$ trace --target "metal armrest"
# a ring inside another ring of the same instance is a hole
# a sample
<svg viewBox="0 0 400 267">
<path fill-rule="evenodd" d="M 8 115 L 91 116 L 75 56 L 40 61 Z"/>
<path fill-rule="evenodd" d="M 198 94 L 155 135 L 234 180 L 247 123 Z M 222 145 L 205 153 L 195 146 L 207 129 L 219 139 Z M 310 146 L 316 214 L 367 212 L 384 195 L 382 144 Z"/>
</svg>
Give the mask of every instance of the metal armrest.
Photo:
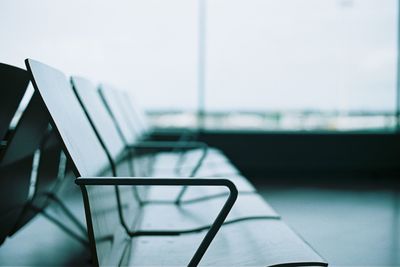
<svg viewBox="0 0 400 267">
<path fill-rule="evenodd" d="M 128 148 L 138 152 L 145 151 L 149 151 L 154 153 L 164 151 L 178 150 L 183 151 L 200 148 L 207 147 L 207 144 L 202 142 L 196 142 L 192 141 L 188 142 L 174 141 L 142 141 L 135 144 L 131 145 L 128 146 Z"/>
<path fill-rule="evenodd" d="M 140 150 L 153 150 L 155 149 L 157 153 L 161 150 L 175 149 L 174 151 L 178 150 L 183 151 L 187 151 L 192 149 L 201 148 L 203 152 L 192 169 L 188 177 L 194 177 L 202 165 L 206 157 L 208 152 L 208 148 L 209 148 L 207 144 L 203 142 L 184 142 L 180 141 L 174 142 L 152 141 L 144 141 L 139 143 L 129 146 L 129 148 L 135 151 Z M 183 166 L 184 158 L 185 154 L 181 153 L 174 167 L 175 173 L 179 174 Z M 186 190 L 185 186 L 179 194 L 176 202 L 179 203 Z"/>
<path fill-rule="evenodd" d="M 187 140 L 190 136 L 191 139 L 193 139 L 198 136 L 198 132 L 197 130 L 185 129 L 156 129 L 155 131 L 153 128 L 149 134 L 150 136 L 163 137 L 163 136 L 170 137 L 176 137 L 179 139 L 183 139 L 183 138 Z"/>
<path fill-rule="evenodd" d="M 198 148 L 202 148 L 202 154 L 194 168 L 193 168 L 191 173 L 194 173 L 191 177 L 195 175 L 197 171 L 200 167 L 208 152 L 208 144 L 201 142 L 179 142 L 147 141 L 141 142 L 127 147 L 135 151 L 148 150 L 153 153 L 157 152 L 174 149 L 174 151 L 179 150 L 183 151 L 187 151 Z M 174 168 L 176 173 L 178 173 L 182 167 L 184 154 L 180 154 L 177 162 Z"/>
<path fill-rule="evenodd" d="M 75 183 L 79 185 L 81 188 L 85 205 L 85 209 L 88 226 L 88 232 L 90 240 L 94 241 L 95 240 L 92 226 L 88 194 L 85 186 L 92 185 L 103 186 L 107 185 L 114 186 L 124 186 L 122 185 L 131 186 L 221 186 L 229 188 L 229 195 L 225 203 L 199 246 L 187 266 L 197 266 L 228 215 L 234 204 L 238 196 L 238 191 L 234 183 L 227 179 L 209 179 L 181 178 L 155 178 L 133 177 L 122 178 L 104 177 L 80 178 L 75 179 Z M 124 226 L 126 233 L 130 236 L 134 236 L 134 232 L 130 231 L 125 224 Z M 97 251 L 93 251 L 95 256 Z"/>
</svg>

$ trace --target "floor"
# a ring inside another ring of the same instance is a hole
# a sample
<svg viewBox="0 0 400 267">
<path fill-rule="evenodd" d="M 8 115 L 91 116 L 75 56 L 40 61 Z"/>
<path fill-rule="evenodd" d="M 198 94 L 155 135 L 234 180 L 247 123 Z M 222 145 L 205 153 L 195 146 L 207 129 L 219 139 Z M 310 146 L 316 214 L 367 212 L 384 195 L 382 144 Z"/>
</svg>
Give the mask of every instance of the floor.
<svg viewBox="0 0 400 267">
<path fill-rule="evenodd" d="M 258 188 L 267 201 L 281 214 L 286 222 L 306 240 L 333 266 L 400 266 L 399 219 L 400 191 L 387 188 L 377 189 L 373 187 L 348 188 L 344 187 L 317 187 L 309 185 L 302 186 L 294 185 L 287 186 L 281 185 L 259 184 Z M 61 266 L 90 265 L 90 255 L 85 247 L 64 233 L 53 224 L 46 220 L 43 216 L 39 215 L 13 237 L 8 239 L 0 248 L 0 266 Z M 70 207 L 72 207 L 75 213 L 83 217 L 83 210 L 79 200 L 80 195 L 78 191 L 68 193 Z"/>
<path fill-rule="evenodd" d="M 378 190 L 366 189 L 332 189 L 326 188 L 304 187 L 289 188 L 285 187 L 271 187 L 261 186 L 260 190 L 267 201 L 282 215 L 284 220 L 293 228 L 333 266 L 400 266 L 399 219 L 399 206 L 400 200 L 398 191 L 383 189 Z"/>
<path fill-rule="evenodd" d="M 43 216 L 39 214 L 13 236 L 8 238 L 0 247 L 0 266 L 90 266 L 90 254 L 87 248 L 75 239 L 63 232 L 59 227 L 52 223 Z M 62 196 L 68 206 L 74 214 L 81 218 L 81 222 L 84 223 L 84 213 L 81 195 L 78 188 L 72 187 L 72 182 L 69 187 Z M 62 214 L 57 206 L 51 205 L 47 212 L 59 218 L 67 225 L 79 233 L 76 227 Z"/>
</svg>

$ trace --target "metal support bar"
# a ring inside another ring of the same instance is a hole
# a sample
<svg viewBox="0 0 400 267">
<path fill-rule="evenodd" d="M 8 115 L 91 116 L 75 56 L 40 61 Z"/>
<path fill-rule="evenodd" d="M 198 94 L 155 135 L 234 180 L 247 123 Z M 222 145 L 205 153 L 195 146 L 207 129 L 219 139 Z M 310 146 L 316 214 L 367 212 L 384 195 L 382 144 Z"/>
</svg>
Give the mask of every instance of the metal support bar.
<svg viewBox="0 0 400 267">
<path fill-rule="evenodd" d="M 194 141 L 186 142 L 183 143 L 178 141 L 144 141 L 134 144 L 128 146 L 127 147 L 136 151 L 145 150 L 152 152 L 168 151 L 173 149 L 182 150 L 188 150 L 192 149 L 201 148 L 206 145 L 205 143 L 201 142 Z"/>
<path fill-rule="evenodd" d="M 78 234 L 77 234 L 68 227 L 63 223 L 51 215 L 43 209 L 38 208 L 32 205 L 30 205 L 30 208 L 35 211 L 40 213 L 41 214 L 47 219 L 53 223 L 70 236 L 75 239 L 79 242 L 85 246 L 88 246 L 88 241 L 82 237 Z"/>
<path fill-rule="evenodd" d="M 148 133 L 148 137 L 151 138 L 155 136 L 159 136 L 162 137 L 167 136 L 165 137 L 177 136 L 179 141 L 185 140 L 186 142 L 190 137 L 190 139 L 195 140 L 197 137 L 197 131 L 194 131 L 190 129 L 172 130 L 168 130 L 159 129 L 155 130 L 150 130 L 152 131 Z"/>
<path fill-rule="evenodd" d="M 188 266 L 197 266 L 226 218 L 237 199 L 238 193 L 236 186 L 229 180 L 225 179 L 206 179 L 184 178 L 141 178 L 137 177 L 133 178 L 106 178 L 95 177 L 91 178 L 78 178 L 75 180 L 76 184 L 80 185 L 84 194 L 84 200 L 89 201 L 85 186 L 90 185 L 106 185 L 123 186 L 121 185 L 138 186 L 142 185 L 149 186 L 180 186 L 184 185 L 193 186 L 220 186 L 227 187 L 230 193 L 226 201 L 209 230 L 203 239 L 189 263 Z M 93 229 L 90 229 L 90 236 L 94 238 Z M 129 229 L 125 228 L 128 234 L 130 233 Z M 88 202 L 85 206 L 89 207 Z M 87 225 L 91 226 L 91 222 Z M 91 216 L 90 212 L 88 215 Z"/>
<path fill-rule="evenodd" d="M 197 138 L 197 132 L 193 132 L 189 130 L 185 130 L 187 131 L 183 131 L 180 136 L 178 142 L 183 142 L 187 143 L 187 142 L 196 140 Z M 180 151 L 178 160 L 177 161 L 174 168 L 175 173 L 178 173 L 185 159 L 185 155 L 186 155 L 185 151 Z M 179 150 L 173 150 L 173 152 L 179 152 Z"/>
<path fill-rule="evenodd" d="M 142 142 L 136 145 L 130 146 L 130 148 L 135 149 L 160 149 L 160 150 L 173 148 L 174 149 L 187 150 L 197 148 L 202 148 L 202 154 L 194 167 L 191 171 L 189 177 L 194 177 L 202 165 L 208 153 L 208 144 L 201 142 L 188 142 L 184 143 L 178 142 L 161 142 L 153 141 L 155 142 L 148 141 L 150 142 Z M 184 195 L 187 190 L 187 186 L 184 186 L 179 193 L 176 200 L 176 204 L 179 205 Z M 181 169 L 181 165 L 179 169 Z"/>
<path fill-rule="evenodd" d="M 202 154 L 198 161 L 192 170 L 189 176 L 192 177 L 196 174 L 198 170 L 201 166 L 208 152 L 208 145 L 203 142 L 194 142 L 192 141 L 183 143 L 178 141 L 177 142 L 151 141 L 145 141 L 129 146 L 129 148 L 135 151 L 141 151 L 146 150 L 154 152 L 158 152 L 167 150 L 180 151 L 183 153 L 189 150 L 194 149 L 202 149 Z M 182 167 L 183 162 L 184 158 L 181 154 L 174 169 L 176 173 L 179 173 Z"/>
<path fill-rule="evenodd" d="M 178 138 L 176 142 L 180 143 L 184 143 L 196 141 L 198 133 L 194 131 L 188 129 L 184 129 L 180 131 L 180 134 L 173 132 L 170 131 L 164 132 L 158 130 L 156 134 L 154 135 L 159 136 L 178 136 Z M 180 165 L 184 162 L 185 156 L 186 155 L 184 150 L 180 150 L 180 149 L 175 148 L 171 151 L 173 152 L 177 152 L 179 153 L 179 157 L 174 169 L 175 169 L 175 173 L 179 173 L 176 171 L 180 169 Z M 149 138 L 151 138 L 153 134 L 149 134 Z"/>
<path fill-rule="evenodd" d="M 135 168 L 134 163 L 132 160 L 134 158 L 133 153 L 133 151 L 129 150 L 127 151 L 128 155 L 128 156 L 131 160 L 128 160 L 129 169 L 129 173 L 131 176 L 135 176 Z M 132 190 L 135 198 L 138 202 L 140 206 L 143 204 L 143 200 L 141 199 L 140 194 L 137 188 L 135 187 L 134 186 Z M 118 176 L 116 170 L 116 165 L 113 159 L 112 160 L 112 165 L 114 165 L 114 167 L 113 176 L 116 177 Z"/>
<path fill-rule="evenodd" d="M 185 205 L 194 204 L 198 202 L 200 202 L 214 199 L 222 197 L 225 197 L 229 194 L 226 192 L 221 192 L 223 193 L 218 193 L 211 195 L 199 197 L 194 198 L 185 200 L 181 200 L 179 204 L 181 205 Z M 143 201 L 142 204 L 145 205 L 167 205 L 176 204 L 176 199 L 175 201 L 165 200 L 151 200 L 149 201 Z M 239 191 L 240 196 L 241 195 L 250 195 L 259 194 L 255 191 Z"/>
<path fill-rule="evenodd" d="M 63 202 L 63 201 L 58 198 L 54 193 L 43 193 L 49 197 L 49 200 L 53 201 L 53 203 L 55 203 L 60 207 L 63 212 L 80 230 L 84 235 L 87 235 L 87 231 L 86 228 L 72 212 Z"/>
<path fill-rule="evenodd" d="M 199 227 L 181 230 L 146 230 L 136 231 L 131 233 L 131 237 L 146 236 L 176 236 L 184 234 L 197 233 L 206 230 L 210 229 L 213 225 L 204 225 L 206 226 L 201 226 Z M 221 225 L 228 225 L 240 222 L 258 220 L 280 220 L 282 216 L 276 215 L 263 215 L 259 216 L 250 216 L 242 217 L 235 219 L 224 221 L 225 222 Z"/>
<path fill-rule="evenodd" d="M 204 146 L 202 150 L 202 154 L 194 168 L 192 170 L 189 177 L 193 177 L 195 176 L 202 165 L 207 155 L 208 151 L 208 145 Z M 183 186 L 178 195 L 176 200 L 176 204 L 179 205 L 181 204 L 181 201 L 184 195 L 187 190 L 187 186 Z"/>
</svg>

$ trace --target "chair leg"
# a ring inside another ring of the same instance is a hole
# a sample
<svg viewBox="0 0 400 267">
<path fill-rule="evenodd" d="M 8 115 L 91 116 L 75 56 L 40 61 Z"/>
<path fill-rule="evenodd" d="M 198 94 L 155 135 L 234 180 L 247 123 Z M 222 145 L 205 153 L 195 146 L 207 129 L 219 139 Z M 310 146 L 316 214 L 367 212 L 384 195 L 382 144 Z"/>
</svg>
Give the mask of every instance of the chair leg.
<svg viewBox="0 0 400 267">
<path fill-rule="evenodd" d="M 82 237 L 78 234 L 76 233 L 63 223 L 60 221 L 43 209 L 38 208 L 32 205 L 31 204 L 30 208 L 38 212 L 44 216 L 47 219 L 53 223 L 57 226 L 63 231 L 70 236 L 85 246 L 87 246 L 89 245 L 88 240 Z"/>
<path fill-rule="evenodd" d="M 53 193 L 46 193 L 46 194 L 49 198 L 49 200 L 53 201 L 53 203 L 57 204 L 61 209 L 61 210 L 80 230 L 84 235 L 87 235 L 87 231 L 85 225 L 81 222 L 79 220 L 73 213 L 64 203 L 64 202 Z"/>
</svg>

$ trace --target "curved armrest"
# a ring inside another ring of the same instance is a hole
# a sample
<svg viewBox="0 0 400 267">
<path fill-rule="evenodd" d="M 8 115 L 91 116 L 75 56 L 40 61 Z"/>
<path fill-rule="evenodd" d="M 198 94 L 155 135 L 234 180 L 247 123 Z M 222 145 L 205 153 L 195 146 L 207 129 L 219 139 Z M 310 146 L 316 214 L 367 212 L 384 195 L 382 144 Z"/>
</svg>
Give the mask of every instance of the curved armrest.
<svg viewBox="0 0 400 267">
<path fill-rule="evenodd" d="M 176 137 L 178 142 L 179 141 L 185 141 L 190 140 L 188 139 L 194 140 L 197 138 L 198 132 L 197 130 L 193 130 L 185 128 L 186 129 L 153 129 L 149 132 L 149 136 L 152 137 L 170 137 Z"/>
<path fill-rule="evenodd" d="M 150 153 L 156 153 L 162 151 L 167 151 L 171 150 L 176 151 L 185 152 L 189 150 L 199 148 L 203 150 L 201 155 L 192 169 L 188 177 L 194 177 L 202 165 L 207 155 L 209 147 L 206 143 L 202 142 L 193 142 L 195 141 L 186 142 L 178 141 L 174 142 L 154 141 L 143 141 L 129 146 L 127 147 L 135 152 L 139 152 L 146 151 Z M 175 166 L 174 165 L 175 173 L 179 174 L 183 166 L 184 157 L 184 153 L 180 154 Z M 179 203 L 186 190 L 184 186 L 177 199 L 177 203 Z"/>
<path fill-rule="evenodd" d="M 128 146 L 128 148 L 133 150 L 136 151 L 145 151 L 156 152 L 165 151 L 176 150 L 185 151 L 193 149 L 207 147 L 207 144 L 203 142 L 191 141 L 186 142 L 178 141 L 142 141 Z"/>
<path fill-rule="evenodd" d="M 197 266 L 228 215 L 234 204 L 238 196 L 238 191 L 234 183 L 227 179 L 220 179 L 222 178 L 214 179 L 206 178 L 202 179 L 190 178 L 156 178 L 134 177 L 119 178 L 109 177 L 93 177 L 83 178 L 79 177 L 75 181 L 76 184 L 80 185 L 84 196 L 84 201 L 88 203 L 88 195 L 85 186 L 92 185 L 102 186 L 106 185 L 121 186 L 125 185 L 128 186 L 221 186 L 229 188 L 229 195 L 221 210 L 218 214 L 212 225 L 200 244 L 188 265 L 189 266 Z M 87 229 L 92 240 L 94 241 L 94 236 L 93 229 Z M 128 235 L 132 236 L 132 232 L 125 227 L 125 229 Z M 91 228 L 90 224 L 87 228 Z"/>
</svg>

